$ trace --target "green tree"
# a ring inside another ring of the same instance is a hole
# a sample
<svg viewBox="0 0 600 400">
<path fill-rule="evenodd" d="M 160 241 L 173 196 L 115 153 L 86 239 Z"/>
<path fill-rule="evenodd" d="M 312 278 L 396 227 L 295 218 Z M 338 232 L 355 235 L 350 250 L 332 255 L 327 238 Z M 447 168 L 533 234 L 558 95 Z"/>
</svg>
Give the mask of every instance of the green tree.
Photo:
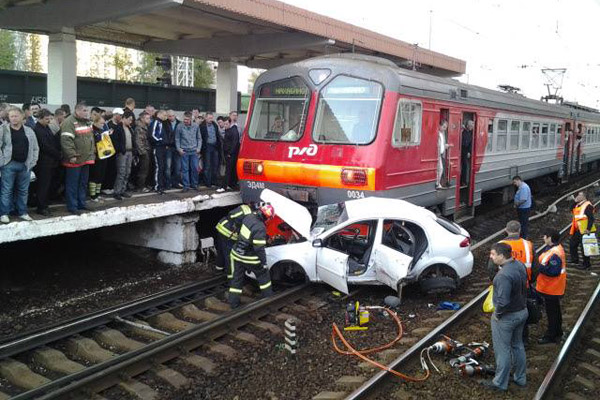
<svg viewBox="0 0 600 400">
<path fill-rule="evenodd" d="M 255 82 L 258 77 L 262 72 L 262 70 L 258 70 L 256 69 L 254 70 L 253 70 L 248 79 L 248 93 L 252 93 L 254 86 Z"/>
<path fill-rule="evenodd" d="M 117 80 L 132 81 L 135 77 L 135 72 L 134 65 L 129 52 L 127 49 L 121 47 L 117 47 L 114 54 L 113 62 L 115 69 L 115 79 Z"/>
<path fill-rule="evenodd" d="M 213 83 L 214 85 L 215 77 L 214 70 L 211 64 L 209 64 L 206 60 L 198 59 L 194 59 L 194 88 L 209 88 Z"/>
<path fill-rule="evenodd" d="M 5 69 L 10 70 L 15 69 L 15 40 L 13 32 L 6 30 L 0 29 L 0 69 Z"/>
<path fill-rule="evenodd" d="M 28 48 L 29 52 L 28 63 L 28 70 L 32 72 L 43 72 L 41 57 L 41 45 L 40 36 L 35 34 L 30 34 L 28 38 Z"/>
<path fill-rule="evenodd" d="M 142 52 L 142 56 L 140 60 L 139 65 L 135 68 L 136 76 L 137 81 L 144 83 L 157 83 L 156 78 L 163 76 L 163 72 L 162 67 L 156 66 L 156 62 L 155 58 L 161 55 L 157 53 Z"/>
</svg>

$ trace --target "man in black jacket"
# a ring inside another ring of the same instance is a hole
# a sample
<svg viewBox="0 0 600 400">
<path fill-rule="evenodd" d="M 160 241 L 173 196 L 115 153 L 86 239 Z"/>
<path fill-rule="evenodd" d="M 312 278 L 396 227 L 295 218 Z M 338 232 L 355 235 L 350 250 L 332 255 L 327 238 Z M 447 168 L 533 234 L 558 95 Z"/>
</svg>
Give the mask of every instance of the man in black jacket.
<svg viewBox="0 0 600 400">
<path fill-rule="evenodd" d="M 217 184 L 218 179 L 219 159 L 222 147 L 222 142 L 218 125 L 214 121 L 214 117 L 212 113 L 207 113 L 204 123 L 200 125 L 202 140 L 202 148 L 201 152 L 202 156 L 205 182 L 206 186 L 210 188 Z"/>
<path fill-rule="evenodd" d="M 128 110 L 123 113 L 121 124 L 117 125 L 112 136 L 113 142 L 116 152 L 117 175 L 114 186 L 114 198 L 121 201 L 124 197 L 128 198 L 132 195 L 126 192 L 128 182 L 131 171 L 133 157 L 134 145 L 133 135 L 134 133 L 131 127 L 134 119 L 134 114 Z"/>
<path fill-rule="evenodd" d="M 49 195 L 51 184 L 60 164 L 61 157 L 61 153 L 59 137 L 53 134 L 49 126 L 51 118 L 51 112 L 46 109 L 41 109 L 38 113 L 37 122 L 35 125 L 34 130 L 40 151 L 38 161 L 34 169 L 37 178 L 36 182 L 37 208 L 37 213 L 44 216 L 49 216 L 51 213 L 48 206 Z"/>
<path fill-rule="evenodd" d="M 225 131 L 223 143 L 223 150 L 226 166 L 225 183 L 223 187 L 233 189 L 237 188 L 237 181 L 238 181 L 236 168 L 240 145 L 240 141 L 239 132 L 236 126 L 231 126 L 231 118 L 224 118 L 224 125 Z"/>
<path fill-rule="evenodd" d="M 167 151 L 166 156 L 167 188 L 182 188 L 181 161 L 181 156 L 176 148 L 175 141 L 175 134 L 178 126 L 181 122 L 176 117 L 174 110 L 167 110 L 167 119 L 164 123 L 165 132 L 164 139 Z"/>
</svg>

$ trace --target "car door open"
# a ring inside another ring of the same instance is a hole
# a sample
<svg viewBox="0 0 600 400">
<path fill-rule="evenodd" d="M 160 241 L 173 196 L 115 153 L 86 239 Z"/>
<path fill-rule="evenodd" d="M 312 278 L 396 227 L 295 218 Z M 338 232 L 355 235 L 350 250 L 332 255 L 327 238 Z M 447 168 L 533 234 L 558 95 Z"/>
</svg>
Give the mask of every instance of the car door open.
<svg viewBox="0 0 600 400">
<path fill-rule="evenodd" d="M 412 259 L 413 258 L 406 255 L 381 244 L 379 244 L 374 250 L 372 255 L 376 270 L 376 277 L 378 281 L 390 287 L 395 290 L 398 290 L 398 282 L 407 275 Z"/>
<path fill-rule="evenodd" d="M 325 247 L 320 247 L 317 252 L 316 262 L 318 279 L 330 285 L 343 293 L 348 294 L 347 273 L 348 255 L 338 251 Z"/>
</svg>

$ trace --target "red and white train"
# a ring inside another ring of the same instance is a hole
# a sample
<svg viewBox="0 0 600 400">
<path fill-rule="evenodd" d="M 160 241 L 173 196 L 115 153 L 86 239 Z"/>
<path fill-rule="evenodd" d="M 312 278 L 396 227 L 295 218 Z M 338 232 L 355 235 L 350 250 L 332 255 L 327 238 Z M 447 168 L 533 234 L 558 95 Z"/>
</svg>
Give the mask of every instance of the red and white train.
<svg viewBox="0 0 600 400">
<path fill-rule="evenodd" d="M 400 68 L 388 60 L 355 54 L 318 57 L 272 69 L 264 73 L 257 79 L 252 96 L 237 167 L 243 201 L 248 202 L 258 201 L 261 189 L 269 188 L 301 202 L 323 205 L 372 195 L 404 199 L 426 207 L 438 207 L 442 215 L 468 215 L 481 201 L 483 192 L 510 187 L 512 176 L 519 175 L 526 180 L 552 174 L 556 177 L 565 177 L 590 167 L 600 159 L 600 113 L 532 100 L 517 94 L 503 93 Z M 438 128 L 441 120 L 447 120 L 449 124 L 445 139 L 450 146 L 443 162 L 448 187 L 437 188 L 436 170 L 438 166 Z M 463 128 L 469 120 L 474 121 L 471 149 L 460 150 Z M 467 171 L 461 171 L 461 154 L 472 154 L 465 161 Z M 468 174 L 467 184 L 459 185 L 463 173 Z"/>
</svg>

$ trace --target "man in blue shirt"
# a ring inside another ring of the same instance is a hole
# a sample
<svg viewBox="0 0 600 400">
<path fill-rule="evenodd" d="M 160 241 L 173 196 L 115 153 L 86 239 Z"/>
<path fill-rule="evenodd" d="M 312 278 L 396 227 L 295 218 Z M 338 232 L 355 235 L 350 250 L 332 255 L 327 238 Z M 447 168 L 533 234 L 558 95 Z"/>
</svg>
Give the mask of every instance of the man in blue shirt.
<svg viewBox="0 0 600 400">
<path fill-rule="evenodd" d="M 520 176 L 516 176 L 512 178 L 512 180 L 517 189 L 514 198 L 514 206 L 517 210 L 518 218 L 521 225 L 521 237 L 526 239 L 528 234 L 528 225 L 530 212 L 532 204 L 532 199 L 530 187 L 524 182 Z"/>
</svg>

